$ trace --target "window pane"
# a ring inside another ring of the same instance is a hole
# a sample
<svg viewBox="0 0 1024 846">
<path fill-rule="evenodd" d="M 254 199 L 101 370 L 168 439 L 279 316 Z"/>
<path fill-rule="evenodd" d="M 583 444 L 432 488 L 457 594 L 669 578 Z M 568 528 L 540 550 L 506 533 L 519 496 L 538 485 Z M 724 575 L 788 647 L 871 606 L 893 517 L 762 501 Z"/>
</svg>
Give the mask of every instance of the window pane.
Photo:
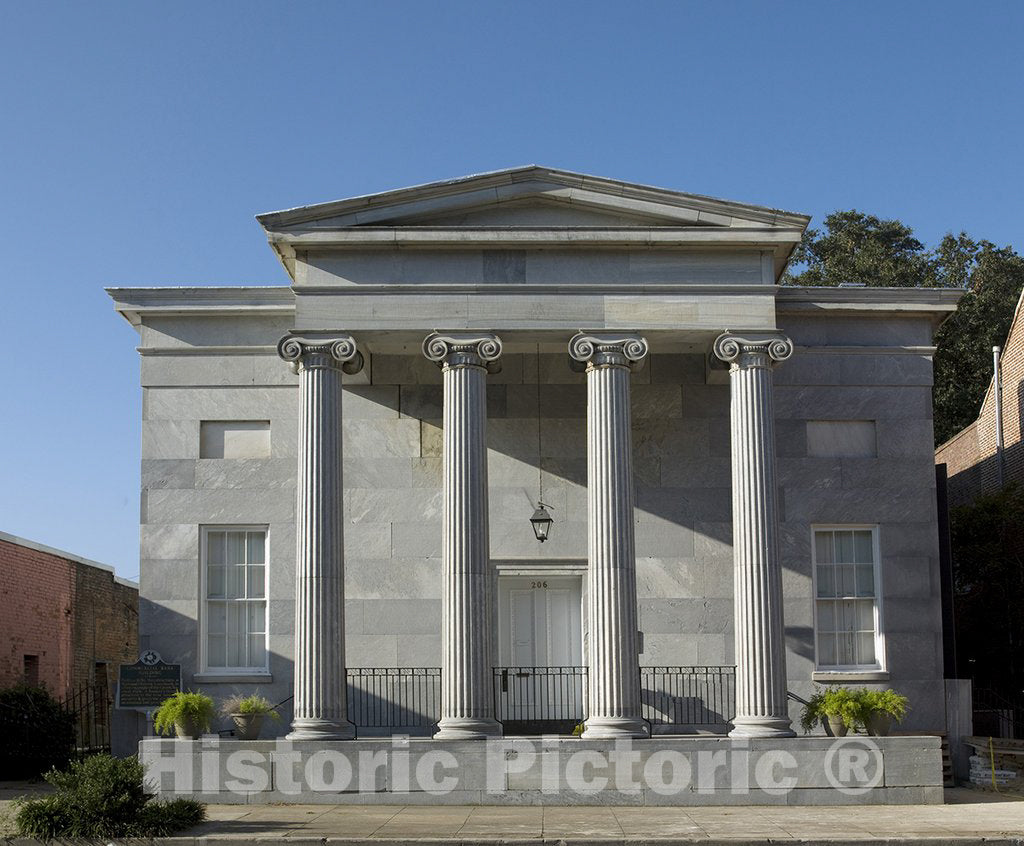
<svg viewBox="0 0 1024 846">
<path fill-rule="evenodd" d="M 838 563 L 852 563 L 854 559 L 853 533 L 849 531 L 837 531 L 835 534 L 835 561 Z"/>
<path fill-rule="evenodd" d="M 856 604 L 857 606 L 857 629 L 861 631 L 870 631 L 873 635 L 875 626 L 874 623 L 874 602 L 871 600 L 858 600 Z"/>
<path fill-rule="evenodd" d="M 818 634 L 818 653 L 819 663 L 824 666 L 836 665 L 836 636 L 832 634 Z"/>
<path fill-rule="evenodd" d="M 872 597 L 875 595 L 874 582 L 874 566 L 871 564 L 858 564 L 856 567 L 857 596 L 865 596 Z"/>
<path fill-rule="evenodd" d="M 207 595 L 211 598 L 220 598 L 224 597 L 225 585 L 224 567 L 219 565 L 209 567 L 208 574 Z"/>
<path fill-rule="evenodd" d="M 235 667 L 241 667 L 245 666 L 245 636 L 227 635 L 227 645 L 226 666 Z"/>
<path fill-rule="evenodd" d="M 833 602 L 817 600 L 817 623 L 819 632 L 830 632 L 835 631 L 835 611 Z"/>
<path fill-rule="evenodd" d="M 224 568 L 225 584 L 225 596 L 228 598 L 244 598 L 244 592 L 246 568 L 239 566 L 228 566 Z"/>
<path fill-rule="evenodd" d="M 856 595 L 854 580 L 854 566 L 850 564 L 843 564 L 835 567 L 837 579 L 837 595 L 851 597 Z"/>
<path fill-rule="evenodd" d="M 226 544 L 225 548 L 226 564 L 239 566 L 245 564 L 245 551 L 246 547 L 245 540 L 246 532 L 228 532 L 226 535 Z"/>
<path fill-rule="evenodd" d="M 857 635 L 858 649 L 858 663 L 864 665 L 876 663 L 874 644 L 874 632 L 870 633 L 860 633 Z"/>
<path fill-rule="evenodd" d="M 247 568 L 247 576 L 248 580 L 247 595 L 250 598 L 264 598 L 265 568 L 262 566 L 252 566 Z"/>
<path fill-rule="evenodd" d="M 210 634 L 222 634 L 226 632 L 226 603 L 220 602 L 210 602 L 208 605 L 208 612 L 209 616 L 208 625 L 208 630 Z"/>
<path fill-rule="evenodd" d="M 845 666 L 856 664 L 855 643 L 855 634 L 845 634 L 837 635 L 837 659 L 839 664 Z"/>
<path fill-rule="evenodd" d="M 817 595 L 820 597 L 830 597 L 835 596 L 834 575 L 834 569 L 831 565 L 817 566 Z"/>
<path fill-rule="evenodd" d="M 854 540 L 855 556 L 854 560 L 858 563 L 873 563 L 873 553 L 872 532 L 865 530 L 854 531 Z"/>
<path fill-rule="evenodd" d="M 248 624 L 247 629 L 249 633 L 264 633 L 266 629 L 265 619 L 266 615 L 265 610 L 265 604 L 261 602 L 247 603 L 248 609 Z"/>
<path fill-rule="evenodd" d="M 816 562 L 819 564 L 833 563 L 833 540 L 831 532 L 815 532 L 815 546 Z"/>
<path fill-rule="evenodd" d="M 226 655 L 225 648 L 225 637 L 222 635 L 210 635 L 208 646 L 208 664 L 212 667 L 223 667 L 228 665 L 225 662 Z"/>
<path fill-rule="evenodd" d="M 209 532 L 207 535 L 207 557 L 209 565 L 220 565 L 224 564 L 224 548 L 225 540 L 224 538 L 225 532 Z"/>
<path fill-rule="evenodd" d="M 256 564 L 261 565 L 265 563 L 265 532 L 248 532 L 248 552 L 249 556 L 248 560 L 250 564 Z"/>
<path fill-rule="evenodd" d="M 249 653 L 247 667 L 266 667 L 265 636 L 261 634 L 249 635 Z"/>
<path fill-rule="evenodd" d="M 846 600 L 835 603 L 837 612 L 836 629 L 837 632 L 851 632 L 857 630 L 857 623 L 855 602 L 849 600 Z"/>
</svg>

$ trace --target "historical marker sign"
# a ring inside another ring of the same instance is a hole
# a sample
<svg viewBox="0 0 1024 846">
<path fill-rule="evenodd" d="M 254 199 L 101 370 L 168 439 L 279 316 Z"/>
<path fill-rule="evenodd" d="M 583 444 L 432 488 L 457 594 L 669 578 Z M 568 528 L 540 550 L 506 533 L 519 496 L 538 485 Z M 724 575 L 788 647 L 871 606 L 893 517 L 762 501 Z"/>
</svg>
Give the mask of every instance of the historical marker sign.
<svg viewBox="0 0 1024 846">
<path fill-rule="evenodd" d="M 148 710 L 156 709 L 167 697 L 181 690 L 181 664 L 164 664 L 157 653 L 147 653 L 135 664 L 120 666 L 117 704 L 117 708 Z"/>
</svg>

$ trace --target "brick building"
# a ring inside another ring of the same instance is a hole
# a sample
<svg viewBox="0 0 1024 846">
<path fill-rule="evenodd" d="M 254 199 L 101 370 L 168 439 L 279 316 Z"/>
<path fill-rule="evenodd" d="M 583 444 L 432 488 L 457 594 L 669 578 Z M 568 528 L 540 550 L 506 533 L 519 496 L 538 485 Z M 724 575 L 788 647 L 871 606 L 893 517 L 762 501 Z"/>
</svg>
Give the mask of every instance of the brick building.
<svg viewBox="0 0 1024 846">
<path fill-rule="evenodd" d="M 997 455 L 996 400 L 994 378 L 990 382 L 978 418 L 937 449 L 935 459 L 937 465 L 946 465 L 949 505 L 954 506 L 968 504 L 981 495 L 994 492 L 1000 488 L 1000 474 L 1004 483 L 1013 482 L 1024 483 L 1024 448 L 1022 444 L 1022 414 L 1024 410 L 1024 308 L 1024 292 L 1022 292 L 1000 358 L 1003 442 L 1002 462 Z"/>
<path fill-rule="evenodd" d="M 58 698 L 90 682 L 105 687 L 112 694 L 117 678 L 117 665 L 137 660 L 138 585 L 116 576 L 110 567 L 72 554 L 0 532 L 0 689 L 24 680 L 44 686 Z"/>
</svg>

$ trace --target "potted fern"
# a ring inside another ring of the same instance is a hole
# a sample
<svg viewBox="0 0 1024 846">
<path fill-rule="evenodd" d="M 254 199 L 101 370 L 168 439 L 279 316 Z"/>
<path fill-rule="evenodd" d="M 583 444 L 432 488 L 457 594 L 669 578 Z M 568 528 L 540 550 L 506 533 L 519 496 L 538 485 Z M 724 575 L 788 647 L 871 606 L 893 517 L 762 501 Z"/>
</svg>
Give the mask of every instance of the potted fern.
<svg viewBox="0 0 1024 846">
<path fill-rule="evenodd" d="M 235 725 L 238 738 L 242 740 L 253 740 L 258 738 L 265 718 L 279 719 L 279 714 L 265 697 L 255 694 L 247 696 L 235 695 L 224 701 L 221 707 L 221 714 L 232 719 Z"/>
<path fill-rule="evenodd" d="M 867 733 L 872 736 L 888 736 L 892 726 L 893 722 L 900 723 L 909 709 L 908 698 L 891 689 L 878 691 L 863 690 L 859 696 L 860 704 L 863 714 L 863 720 Z"/>
<path fill-rule="evenodd" d="M 805 733 L 809 733 L 817 724 L 821 724 L 827 735 L 838 737 L 844 736 L 861 722 L 861 706 L 858 694 L 846 687 L 831 687 L 815 693 L 805 705 L 801 718 L 801 725 Z"/>
<path fill-rule="evenodd" d="M 214 701 L 206 694 L 191 692 L 177 692 L 163 701 L 154 715 L 154 728 L 158 734 L 169 735 L 173 730 L 180 739 L 199 739 L 203 733 L 209 730 L 215 713 Z"/>
</svg>

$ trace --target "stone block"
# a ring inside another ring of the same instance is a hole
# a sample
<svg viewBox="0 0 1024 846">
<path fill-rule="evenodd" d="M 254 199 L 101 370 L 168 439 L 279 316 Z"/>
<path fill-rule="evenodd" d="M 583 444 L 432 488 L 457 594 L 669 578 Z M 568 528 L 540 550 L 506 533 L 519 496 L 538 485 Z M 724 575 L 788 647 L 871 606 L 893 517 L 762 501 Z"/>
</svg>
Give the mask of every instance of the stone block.
<svg viewBox="0 0 1024 846">
<path fill-rule="evenodd" d="M 190 559 L 197 560 L 199 552 L 199 530 L 197 524 L 159 524 L 143 523 L 140 527 L 140 553 L 142 559 Z"/>
<path fill-rule="evenodd" d="M 728 418 L 730 413 L 730 390 L 728 385 L 711 385 L 698 384 L 685 386 L 681 392 L 682 409 L 683 415 L 689 418 Z"/>
<path fill-rule="evenodd" d="M 241 524 L 247 525 L 281 522 L 294 522 L 295 494 L 285 489 L 265 491 L 222 489 L 208 490 L 158 490 L 146 492 L 146 523 Z"/>
<path fill-rule="evenodd" d="M 144 389 L 144 419 L 150 419 L 251 420 L 275 420 L 281 418 L 297 418 L 299 413 L 299 398 L 297 385 L 238 387 L 225 386 L 215 387 L 153 387 Z M 350 407 L 345 405 L 345 415 L 350 414 Z"/>
<path fill-rule="evenodd" d="M 656 384 L 646 385 L 641 384 L 633 386 L 631 393 L 631 401 L 632 415 L 633 419 L 652 418 L 661 419 L 682 417 L 682 388 L 677 384 Z"/>
<path fill-rule="evenodd" d="M 651 385 L 663 384 L 692 386 L 704 384 L 704 357 L 699 354 L 651 354 L 649 362 Z"/>
<path fill-rule="evenodd" d="M 344 485 L 349 488 L 399 489 L 412 487 L 414 465 L 421 460 L 417 458 L 401 457 L 392 458 L 351 456 L 345 455 L 344 460 L 343 475 Z"/>
<path fill-rule="evenodd" d="M 345 490 L 345 513 L 348 521 L 353 522 L 387 523 L 396 522 L 428 523 L 434 521 L 440 521 L 442 512 L 442 494 L 440 490 L 424 488 L 413 488 L 393 490 L 379 490 L 372 488 L 353 488 Z"/>
<path fill-rule="evenodd" d="M 151 601 L 161 603 L 169 600 L 190 601 L 194 604 L 197 600 L 198 557 L 178 559 L 148 559 L 144 558 L 140 560 L 140 595 Z"/>
<path fill-rule="evenodd" d="M 404 419 L 352 420 L 346 419 L 343 425 L 343 454 L 365 458 L 374 457 L 416 457 L 420 455 L 420 424 L 418 420 Z"/>
<path fill-rule="evenodd" d="M 699 487 L 726 488 L 731 485 L 731 462 L 729 458 L 711 457 L 678 458 L 667 456 L 660 459 L 661 483 L 667 487 L 701 488 Z"/>
<path fill-rule="evenodd" d="M 201 459 L 195 462 L 195 489 L 241 489 L 266 491 L 285 490 L 293 497 L 297 479 L 297 466 L 295 461 L 290 458 L 270 458 L 266 459 Z"/>
<path fill-rule="evenodd" d="M 344 528 L 345 546 L 346 557 L 377 562 L 382 559 L 390 559 L 393 553 L 393 528 L 394 524 L 386 522 L 367 522 L 347 523 Z M 365 566 L 372 567 L 377 565 L 368 562 Z"/>
<path fill-rule="evenodd" d="M 178 419 L 172 420 L 160 419 L 158 420 L 143 420 L 141 426 L 141 454 L 143 459 L 197 459 L 199 455 L 199 419 Z"/>
<path fill-rule="evenodd" d="M 842 465 L 839 459 L 815 457 L 805 458 L 780 458 L 777 463 L 779 484 L 787 489 L 812 490 L 838 488 L 843 484 Z"/>
<path fill-rule="evenodd" d="M 442 550 L 442 531 L 439 523 L 416 523 L 396 522 L 391 524 L 391 554 L 398 558 L 440 558 Z"/>
<path fill-rule="evenodd" d="M 888 557 L 883 552 L 881 569 L 883 586 L 881 591 L 886 598 L 934 597 L 939 594 L 938 582 L 939 576 L 937 560 L 927 557 Z"/>
<path fill-rule="evenodd" d="M 637 591 L 639 600 L 658 599 L 663 597 L 680 598 L 694 598 L 703 596 L 702 566 L 693 559 L 675 557 L 671 558 L 637 557 L 636 564 Z"/>
<path fill-rule="evenodd" d="M 646 599 L 639 602 L 640 626 L 645 633 L 653 634 L 692 633 L 721 634 L 726 630 L 727 621 L 732 621 L 733 603 L 729 600 L 720 599 L 675 598 L 671 599 Z"/>
<path fill-rule="evenodd" d="M 693 558 L 693 531 L 689 527 L 659 518 L 642 520 L 638 519 L 635 523 L 635 547 L 637 557 L 658 558 Z M 642 515 L 638 510 L 637 515 Z"/>
<path fill-rule="evenodd" d="M 930 406 L 926 413 L 920 415 L 919 419 L 895 420 L 877 420 L 878 458 L 934 458 L 933 426 Z"/>
<path fill-rule="evenodd" d="M 910 459 L 883 458 L 879 459 L 865 458 L 845 458 L 841 460 L 843 488 L 887 488 L 891 487 L 911 489 L 916 487 L 925 490 L 934 490 L 936 482 L 934 460 L 929 457 Z"/>
<path fill-rule="evenodd" d="M 783 513 L 786 521 L 806 521 L 810 523 L 841 523 L 924 522 L 935 516 L 934 496 L 923 496 L 919 489 L 890 488 L 884 489 L 822 489 L 808 490 L 796 488 L 787 488 Z"/>
<path fill-rule="evenodd" d="M 437 635 L 441 630 L 441 600 L 420 598 L 409 599 L 385 599 L 364 601 L 363 633 L 385 635 L 416 634 Z"/>
<path fill-rule="evenodd" d="M 774 392 L 776 418 L 784 419 L 822 419 L 837 420 L 928 419 L 931 413 L 931 390 L 924 386 L 894 387 L 864 387 L 794 386 L 779 385 Z"/>
<path fill-rule="evenodd" d="M 195 486 L 195 469 L 196 461 L 192 459 L 144 459 L 141 464 L 141 485 L 143 489 L 189 489 Z"/>
<path fill-rule="evenodd" d="M 932 387 L 933 382 L 933 369 L 931 357 L 927 355 L 891 354 L 874 355 L 859 354 L 838 356 L 842 383 L 846 385 L 876 386 L 880 385 Z"/>
<path fill-rule="evenodd" d="M 801 386 L 820 385 L 842 385 L 840 360 L 838 356 L 811 350 L 801 350 L 797 349 L 790 359 L 773 371 L 773 381 L 775 385 L 797 385 Z"/>
<path fill-rule="evenodd" d="M 398 667 L 440 667 L 442 660 L 442 649 L 441 634 L 429 634 L 401 635 L 397 636 L 397 645 Z"/>
</svg>

